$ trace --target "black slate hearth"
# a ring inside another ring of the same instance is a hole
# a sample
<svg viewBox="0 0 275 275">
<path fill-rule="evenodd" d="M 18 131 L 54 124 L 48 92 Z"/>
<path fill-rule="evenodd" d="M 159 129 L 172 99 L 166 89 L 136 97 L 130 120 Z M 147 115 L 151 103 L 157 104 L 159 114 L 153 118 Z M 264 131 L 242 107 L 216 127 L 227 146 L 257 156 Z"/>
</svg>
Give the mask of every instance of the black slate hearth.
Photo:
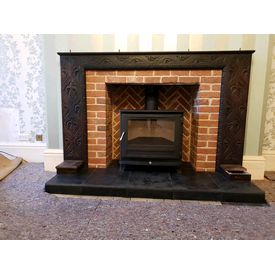
<svg viewBox="0 0 275 275">
<path fill-rule="evenodd" d="M 131 170 L 131 167 L 126 169 L 121 169 L 117 162 L 113 162 L 111 166 L 105 169 L 89 169 L 77 174 L 65 175 L 57 175 L 45 184 L 45 191 L 49 193 L 56 193 L 82 195 L 134 197 L 170 199 L 187 200 L 207 200 L 227 202 L 260 203 L 266 203 L 265 198 L 265 193 L 249 181 L 230 181 L 223 175 L 219 173 L 202 173 L 194 172 L 188 164 L 183 164 L 181 168 L 177 170 L 164 170 L 151 167 Z"/>
</svg>

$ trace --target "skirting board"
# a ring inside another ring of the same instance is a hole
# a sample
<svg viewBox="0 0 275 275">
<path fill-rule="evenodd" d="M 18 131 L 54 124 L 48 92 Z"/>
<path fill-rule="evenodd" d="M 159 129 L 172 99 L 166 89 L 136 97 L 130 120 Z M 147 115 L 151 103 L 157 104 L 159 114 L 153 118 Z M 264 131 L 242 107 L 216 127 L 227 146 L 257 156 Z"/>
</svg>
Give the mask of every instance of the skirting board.
<svg viewBox="0 0 275 275">
<path fill-rule="evenodd" d="M 64 158 L 63 157 L 63 149 L 46 149 L 44 152 L 44 167 L 45 171 L 49 171 L 56 172 L 56 166 L 63 162 Z"/>
<path fill-rule="evenodd" d="M 275 171 L 275 150 L 263 150 L 262 154 L 264 157 L 266 161 L 265 166 L 265 171 Z"/>
<path fill-rule="evenodd" d="M 262 156 L 244 156 L 243 159 L 243 166 L 247 168 L 248 172 L 252 174 L 251 175 L 252 179 L 256 180 L 260 179 L 264 179 L 265 163 L 265 158 Z M 63 150 L 61 149 L 46 149 L 44 152 L 44 163 L 45 171 L 49 171 L 56 172 L 56 168 L 55 167 L 62 162 L 63 162 Z M 274 161 L 275 159 L 275 153 L 274 155 Z"/>
<path fill-rule="evenodd" d="M 0 150 L 18 157 L 21 157 L 28 162 L 43 162 L 43 155 L 44 151 L 46 148 L 46 144 L 44 143 L 13 143 L 7 144 L 1 143 L 0 146 Z"/>
<path fill-rule="evenodd" d="M 264 179 L 265 163 L 265 158 L 262 156 L 243 156 L 243 165 L 251 175 L 251 179 L 254 180 L 260 180 Z"/>
</svg>

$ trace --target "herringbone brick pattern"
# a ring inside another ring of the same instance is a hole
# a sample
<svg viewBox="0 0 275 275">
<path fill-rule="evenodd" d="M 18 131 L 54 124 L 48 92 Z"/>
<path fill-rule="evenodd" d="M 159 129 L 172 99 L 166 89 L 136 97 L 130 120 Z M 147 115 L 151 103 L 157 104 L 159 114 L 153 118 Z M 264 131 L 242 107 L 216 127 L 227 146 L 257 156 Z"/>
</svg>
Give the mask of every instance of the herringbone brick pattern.
<svg viewBox="0 0 275 275">
<path fill-rule="evenodd" d="M 183 148 L 183 161 L 190 161 L 190 156 L 191 124 L 190 122 L 192 114 L 192 108 L 194 100 L 196 93 L 191 91 L 187 88 L 192 86 L 183 87 L 171 86 L 160 87 L 159 94 L 159 110 L 176 110 L 184 112 L 183 131 L 183 142 L 182 140 Z M 140 86 L 118 86 L 110 93 L 112 108 L 112 159 L 120 159 L 120 116 L 119 111 L 124 109 L 131 110 L 140 110 L 144 109 L 144 88 Z"/>
<path fill-rule="evenodd" d="M 159 110 L 174 110 L 183 111 L 183 125 L 182 148 L 182 161 L 190 161 L 190 152 L 191 130 L 192 107 L 193 105 L 194 99 L 197 93 L 193 90 L 193 86 L 180 87 L 178 86 L 167 86 L 161 88 L 159 94 Z"/>
<path fill-rule="evenodd" d="M 111 100 L 112 110 L 112 159 L 120 159 L 120 140 L 119 142 L 120 134 L 120 110 L 140 110 L 144 109 L 144 88 L 140 86 L 118 86 L 111 90 L 113 92 L 109 92 Z"/>
</svg>

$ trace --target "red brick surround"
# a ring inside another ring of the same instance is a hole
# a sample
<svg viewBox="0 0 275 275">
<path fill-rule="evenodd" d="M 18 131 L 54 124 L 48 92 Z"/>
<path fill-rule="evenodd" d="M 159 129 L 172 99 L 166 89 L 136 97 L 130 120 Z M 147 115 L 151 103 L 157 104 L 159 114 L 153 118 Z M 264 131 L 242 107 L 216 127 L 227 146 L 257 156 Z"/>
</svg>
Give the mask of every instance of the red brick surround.
<svg viewBox="0 0 275 275">
<path fill-rule="evenodd" d="M 144 109 L 144 92 L 141 86 L 120 85 L 108 86 L 108 84 L 147 83 L 179 83 L 186 86 L 165 86 L 161 87 L 159 97 L 159 110 L 180 110 L 184 111 L 183 131 L 183 161 L 190 161 L 196 171 L 215 171 L 215 166 L 217 142 L 218 119 L 220 102 L 221 74 L 221 70 L 143 70 L 113 71 L 86 71 L 87 114 L 88 142 L 88 163 L 89 167 L 106 167 L 112 159 L 119 159 L 119 109 Z"/>
</svg>

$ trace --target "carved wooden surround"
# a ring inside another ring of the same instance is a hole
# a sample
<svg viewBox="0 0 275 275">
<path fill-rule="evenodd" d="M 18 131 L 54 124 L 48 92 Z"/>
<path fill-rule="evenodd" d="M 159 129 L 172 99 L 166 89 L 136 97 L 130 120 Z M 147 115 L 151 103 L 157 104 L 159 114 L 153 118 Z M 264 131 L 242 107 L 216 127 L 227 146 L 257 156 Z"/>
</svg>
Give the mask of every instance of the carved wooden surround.
<svg viewBox="0 0 275 275">
<path fill-rule="evenodd" d="M 225 51 L 223 52 L 150 52 L 128 53 L 59 53 L 61 60 L 61 78 L 62 100 L 63 132 L 64 154 L 64 160 L 82 160 L 84 163 L 84 167 L 88 167 L 87 130 L 86 97 L 85 70 L 155 70 L 220 69 L 222 70 L 221 95 L 220 104 L 218 139 L 216 163 L 216 170 L 222 164 L 242 164 L 245 130 L 247 104 L 250 72 L 251 58 L 254 51 Z"/>
</svg>

